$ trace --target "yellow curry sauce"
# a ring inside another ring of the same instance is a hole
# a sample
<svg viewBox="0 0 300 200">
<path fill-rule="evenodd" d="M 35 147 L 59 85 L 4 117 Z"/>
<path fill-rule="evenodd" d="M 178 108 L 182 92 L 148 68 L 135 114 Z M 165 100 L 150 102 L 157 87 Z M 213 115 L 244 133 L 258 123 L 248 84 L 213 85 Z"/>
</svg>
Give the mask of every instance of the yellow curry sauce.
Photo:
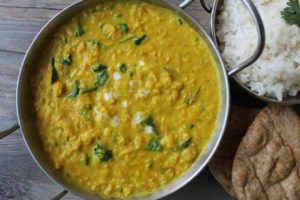
<svg viewBox="0 0 300 200">
<path fill-rule="evenodd" d="M 152 192 L 169 183 L 189 169 L 205 148 L 215 128 L 219 110 L 220 100 L 218 74 L 213 56 L 204 41 L 184 20 L 169 10 L 137 0 L 127 0 L 125 1 L 105 1 L 94 7 L 84 11 L 66 22 L 54 33 L 53 38 L 42 52 L 33 77 L 30 81 L 34 114 L 37 128 L 42 142 L 56 169 L 61 170 L 67 180 L 89 192 L 107 196 L 123 198 L 143 195 Z"/>
</svg>

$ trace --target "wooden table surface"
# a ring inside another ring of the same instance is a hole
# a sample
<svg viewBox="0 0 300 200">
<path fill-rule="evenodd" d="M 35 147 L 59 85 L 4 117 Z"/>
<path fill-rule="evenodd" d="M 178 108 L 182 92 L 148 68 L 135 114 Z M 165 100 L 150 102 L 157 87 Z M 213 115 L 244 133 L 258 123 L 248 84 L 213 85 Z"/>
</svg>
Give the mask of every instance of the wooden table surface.
<svg viewBox="0 0 300 200">
<path fill-rule="evenodd" d="M 7 128 L 17 121 L 15 104 L 16 100 L 15 94 L 18 72 L 25 53 L 31 42 L 41 28 L 48 20 L 62 9 L 77 0 L 0 0 L 0 130 Z M 10 199 L 19 200 L 30 200 L 47 200 L 63 190 L 62 188 L 49 179 L 39 168 L 30 155 L 22 138 L 21 132 L 19 130 L 0 141 L 0 200 L 6 200 Z M 195 179 L 188 185 L 176 193 L 164 199 L 167 200 L 193 200 L 197 199 L 214 200 L 228 200 L 233 199 L 228 196 L 213 178 L 208 169 L 206 169 Z M 198 1 L 191 6 L 186 10 L 207 26 L 209 22 L 209 15 L 204 12 Z M 71 194 L 67 194 L 64 199 L 75 200 L 80 199 Z M 169 0 L 178 3 L 180 0 Z"/>
</svg>

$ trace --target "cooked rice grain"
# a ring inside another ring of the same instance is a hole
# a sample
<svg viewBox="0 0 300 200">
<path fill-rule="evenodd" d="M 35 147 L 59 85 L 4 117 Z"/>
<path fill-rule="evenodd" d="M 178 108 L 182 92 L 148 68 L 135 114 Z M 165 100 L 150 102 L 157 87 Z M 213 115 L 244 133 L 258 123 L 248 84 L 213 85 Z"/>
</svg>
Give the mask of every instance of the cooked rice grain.
<svg viewBox="0 0 300 200">
<path fill-rule="evenodd" d="M 240 81 L 248 86 L 260 96 L 269 96 L 277 98 L 280 102 L 285 96 L 296 96 L 300 89 L 300 28 L 295 25 L 293 26 L 287 24 L 281 17 L 281 12 L 286 6 L 288 0 L 253 0 L 262 17 L 266 31 L 266 45 L 263 53 L 259 60 L 250 67 L 237 74 Z M 222 54 L 227 64 L 232 67 L 240 63 L 249 57 L 255 50 L 257 42 L 257 38 L 255 24 L 251 16 L 244 5 L 240 0 L 225 0 L 218 18 L 217 35 L 222 47 Z"/>
</svg>

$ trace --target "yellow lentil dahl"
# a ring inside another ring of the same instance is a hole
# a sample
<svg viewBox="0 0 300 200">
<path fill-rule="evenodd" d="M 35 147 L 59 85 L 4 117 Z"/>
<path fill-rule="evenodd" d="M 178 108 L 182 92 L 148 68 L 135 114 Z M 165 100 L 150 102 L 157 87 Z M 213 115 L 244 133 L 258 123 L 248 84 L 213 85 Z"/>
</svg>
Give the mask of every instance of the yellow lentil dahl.
<svg viewBox="0 0 300 200">
<path fill-rule="evenodd" d="M 182 19 L 171 11 L 139 0 L 115 1 L 103 1 L 95 7 L 85 10 L 64 23 L 57 31 L 42 53 L 36 67 L 35 76 L 30 80 L 33 110 L 35 115 L 37 129 L 44 147 L 56 169 L 62 170 L 67 180 L 89 192 L 108 197 L 126 198 L 148 194 L 168 184 L 189 169 L 205 148 L 215 128 L 219 110 L 220 100 L 218 74 L 213 56 L 202 38 Z"/>
</svg>

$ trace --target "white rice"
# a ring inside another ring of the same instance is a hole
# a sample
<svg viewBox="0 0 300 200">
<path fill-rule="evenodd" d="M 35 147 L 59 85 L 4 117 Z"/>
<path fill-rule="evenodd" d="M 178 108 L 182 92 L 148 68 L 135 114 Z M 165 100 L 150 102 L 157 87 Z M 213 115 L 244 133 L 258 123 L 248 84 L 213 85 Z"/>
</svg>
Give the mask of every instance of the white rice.
<svg viewBox="0 0 300 200">
<path fill-rule="evenodd" d="M 261 96 L 268 96 L 277 98 L 280 102 L 285 96 L 296 96 L 300 89 L 300 28 L 295 25 L 288 25 L 282 18 L 280 13 L 287 5 L 288 0 L 253 0 L 253 1 L 260 13 L 263 20 L 266 32 L 266 45 L 263 54 L 260 59 L 251 66 L 238 74 L 238 78 L 245 84 Z M 217 36 L 222 45 L 222 54 L 227 64 L 232 67 L 240 63 L 249 57 L 255 50 L 257 42 L 257 36 L 254 22 L 246 8 L 243 4 L 241 0 L 224 0 L 224 6 L 221 8 L 222 12 L 218 15 Z"/>
</svg>

